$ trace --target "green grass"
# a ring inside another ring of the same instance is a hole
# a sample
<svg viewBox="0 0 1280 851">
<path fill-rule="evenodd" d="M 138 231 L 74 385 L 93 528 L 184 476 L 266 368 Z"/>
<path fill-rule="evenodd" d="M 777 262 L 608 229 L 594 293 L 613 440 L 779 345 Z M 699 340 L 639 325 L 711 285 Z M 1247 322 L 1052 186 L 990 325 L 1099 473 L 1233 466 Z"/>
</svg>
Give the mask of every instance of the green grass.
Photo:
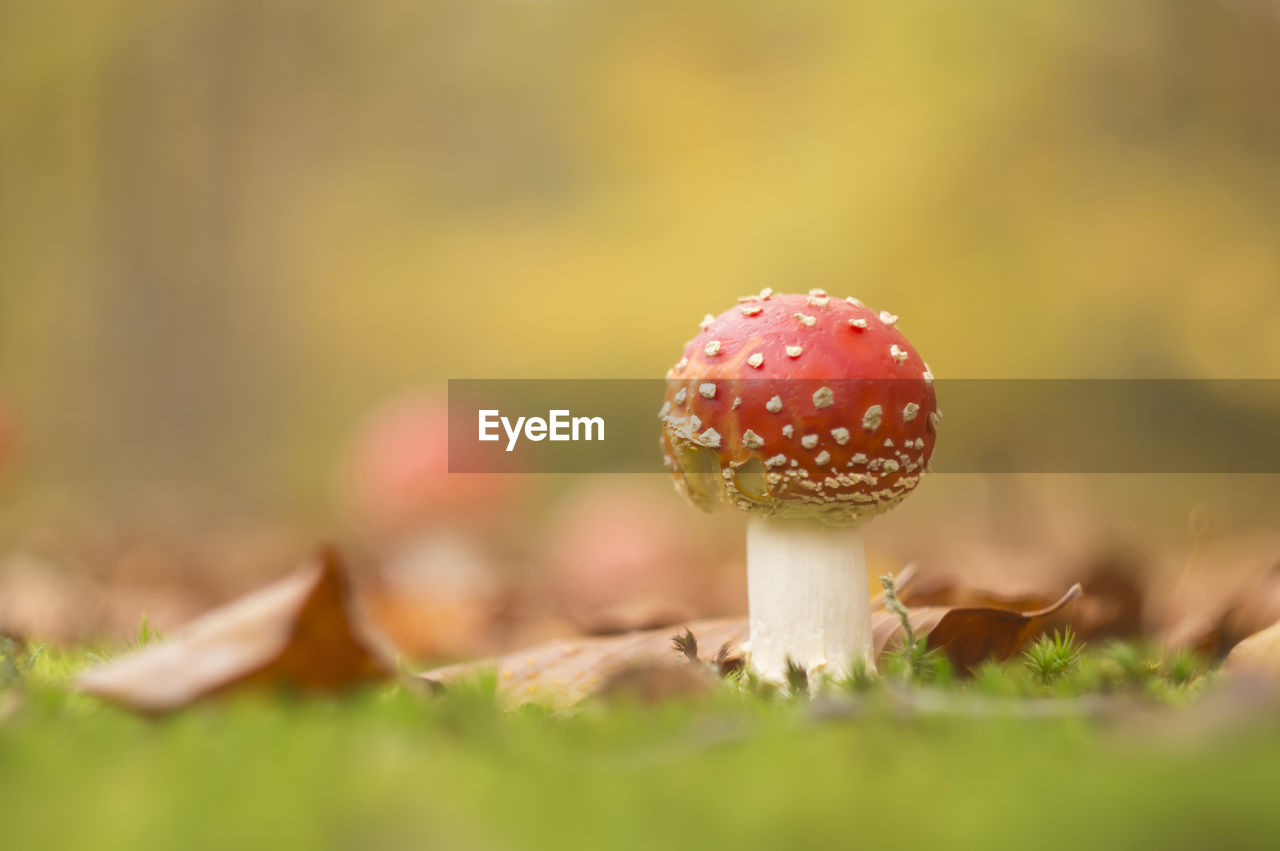
<svg viewBox="0 0 1280 851">
<path fill-rule="evenodd" d="M 1075 671 L 1080 666 L 1083 649 L 1069 627 L 1063 632 L 1056 632 L 1040 636 L 1023 653 L 1026 666 L 1041 685 L 1049 685 L 1065 677 Z M 1189 681 L 1191 677 L 1186 677 L 1181 684 Z"/>
<path fill-rule="evenodd" d="M 1228 731 L 1156 735 L 1149 726 L 1067 717 L 1051 719 L 902 712 L 902 696 L 1012 699 L 1089 694 L 1120 695 L 1178 718 L 1195 712 L 1195 697 L 1216 687 L 1198 665 L 1148 663 L 1150 655 L 1127 645 L 1087 652 L 1048 684 L 1023 659 L 982 667 L 971 680 L 923 681 L 908 665 L 879 679 L 832 684 L 831 701 L 864 707 L 857 717 L 833 717 L 808 700 L 761 696 L 735 683 L 697 703 L 591 705 L 567 717 L 536 709 L 501 712 L 489 677 L 437 697 L 400 683 L 340 699 L 246 697 L 197 708 L 157 721 L 140 719 L 66 691 L 66 680 L 88 657 L 47 648 L 28 667 L 25 652 L 9 647 L 10 681 L 0 692 L 0 848 L 300 848 L 589 849 L 847 847 L 1107 847 L 1214 848 L 1255 845 L 1280 831 L 1273 788 L 1280 757 L 1280 718 Z"/>
<path fill-rule="evenodd" d="M 163 640 L 163 635 L 159 630 L 154 628 L 149 622 L 147 615 L 144 613 L 141 617 L 139 624 L 135 631 L 133 638 L 128 644 L 128 648 L 132 650 L 141 648 L 153 643 Z"/>
</svg>

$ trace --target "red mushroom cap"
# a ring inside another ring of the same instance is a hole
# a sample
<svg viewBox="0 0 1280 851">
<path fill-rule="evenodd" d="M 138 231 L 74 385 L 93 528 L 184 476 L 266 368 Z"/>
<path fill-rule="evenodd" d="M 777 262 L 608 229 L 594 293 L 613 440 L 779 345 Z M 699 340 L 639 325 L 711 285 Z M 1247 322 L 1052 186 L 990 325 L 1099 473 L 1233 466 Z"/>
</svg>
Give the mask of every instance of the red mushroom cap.
<svg viewBox="0 0 1280 851">
<path fill-rule="evenodd" d="M 806 295 L 778 295 L 766 290 L 715 318 L 708 316 L 670 373 L 662 413 L 664 452 L 680 492 L 708 511 L 728 502 L 741 509 L 786 517 L 814 517 L 833 525 L 855 525 L 898 504 L 918 483 L 933 452 L 939 417 L 930 369 L 895 325 L 898 317 L 868 309 L 855 299 L 836 299 L 817 289 Z"/>
</svg>

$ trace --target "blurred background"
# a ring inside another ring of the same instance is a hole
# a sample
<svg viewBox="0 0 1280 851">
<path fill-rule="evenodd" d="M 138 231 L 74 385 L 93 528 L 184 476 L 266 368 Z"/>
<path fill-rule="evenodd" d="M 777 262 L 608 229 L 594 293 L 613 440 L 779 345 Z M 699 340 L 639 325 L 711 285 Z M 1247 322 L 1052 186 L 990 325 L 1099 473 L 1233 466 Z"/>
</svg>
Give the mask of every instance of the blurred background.
<svg viewBox="0 0 1280 851">
<path fill-rule="evenodd" d="M 565 630 L 600 630 L 743 609 L 741 517 L 700 515 L 655 477 L 452 482 L 442 467 L 440 409 L 447 377 L 655 377 L 663 374 L 701 318 L 764 286 L 802 291 L 819 286 L 891 311 L 940 377 L 1280 377 L 1280 11 L 1276 0 L 816 3 L 535 0 L 425 2 L 49 0 L 0 4 L 0 628 L 68 639 L 127 636 L 144 610 L 163 629 L 289 568 L 322 538 L 348 545 L 380 615 L 414 653 L 454 657 Z M 1280 483 L 1275 476 L 1023 477 L 934 476 L 903 506 L 868 529 L 873 572 L 907 563 L 993 585 L 1053 586 L 1123 562 L 1165 623 L 1175 583 L 1227 598 L 1280 559 Z"/>
</svg>

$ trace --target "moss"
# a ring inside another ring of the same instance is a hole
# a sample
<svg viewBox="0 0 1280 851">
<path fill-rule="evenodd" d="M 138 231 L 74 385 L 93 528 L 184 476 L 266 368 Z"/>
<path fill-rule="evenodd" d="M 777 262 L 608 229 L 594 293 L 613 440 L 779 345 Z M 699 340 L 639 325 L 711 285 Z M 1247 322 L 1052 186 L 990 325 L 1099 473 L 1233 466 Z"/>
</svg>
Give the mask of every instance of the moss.
<svg viewBox="0 0 1280 851">
<path fill-rule="evenodd" d="M 1214 676 L 1197 668 L 1184 683 L 1172 666 L 1150 665 L 1146 650 L 1106 648 L 1084 650 L 1076 666 L 1046 685 L 1020 660 L 979 666 L 971 678 L 918 681 L 896 677 L 851 676 L 821 701 L 792 700 L 763 685 L 732 681 L 699 703 L 595 704 L 571 716 L 535 707 L 503 712 L 491 673 L 441 694 L 402 683 L 335 699 L 238 698 L 149 722 L 69 693 L 64 684 L 90 654 L 45 648 L 18 682 L 0 693 L 17 702 L 0 724 L 0 821 L 13 847 L 79 848 L 229 847 L 255 837 L 276 847 L 620 848 L 820 846 L 857 833 L 860 843 L 986 847 L 1035 841 L 1037 847 L 1244 844 L 1280 829 L 1267 783 L 1280 742 L 1280 721 L 1178 747 L 1088 721 L 1087 717 L 1043 718 L 947 712 L 947 702 L 975 699 L 1075 696 L 1116 688 L 1122 696 L 1185 705 L 1190 719 L 1197 694 L 1215 692 Z M 912 697 L 944 711 L 903 713 Z"/>
</svg>

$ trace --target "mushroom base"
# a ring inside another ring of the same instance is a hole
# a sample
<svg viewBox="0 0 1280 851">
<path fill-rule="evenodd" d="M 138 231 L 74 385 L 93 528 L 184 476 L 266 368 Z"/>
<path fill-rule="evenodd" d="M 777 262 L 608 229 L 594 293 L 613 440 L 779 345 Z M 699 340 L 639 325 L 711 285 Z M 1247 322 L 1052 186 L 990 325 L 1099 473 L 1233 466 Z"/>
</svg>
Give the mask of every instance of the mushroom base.
<svg viewBox="0 0 1280 851">
<path fill-rule="evenodd" d="M 874 670 L 869 593 L 865 556 L 859 527 L 833 527 L 814 520 L 776 518 L 756 515 L 749 520 L 747 553 L 750 633 L 748 657 L 751 667 L 761 678 L 776 682 L 785 681 L 788 658 L 803 666 L 811 673 L 846 674 L 856 658 L 864 660 L 868 670 Z"/>
</svg>

